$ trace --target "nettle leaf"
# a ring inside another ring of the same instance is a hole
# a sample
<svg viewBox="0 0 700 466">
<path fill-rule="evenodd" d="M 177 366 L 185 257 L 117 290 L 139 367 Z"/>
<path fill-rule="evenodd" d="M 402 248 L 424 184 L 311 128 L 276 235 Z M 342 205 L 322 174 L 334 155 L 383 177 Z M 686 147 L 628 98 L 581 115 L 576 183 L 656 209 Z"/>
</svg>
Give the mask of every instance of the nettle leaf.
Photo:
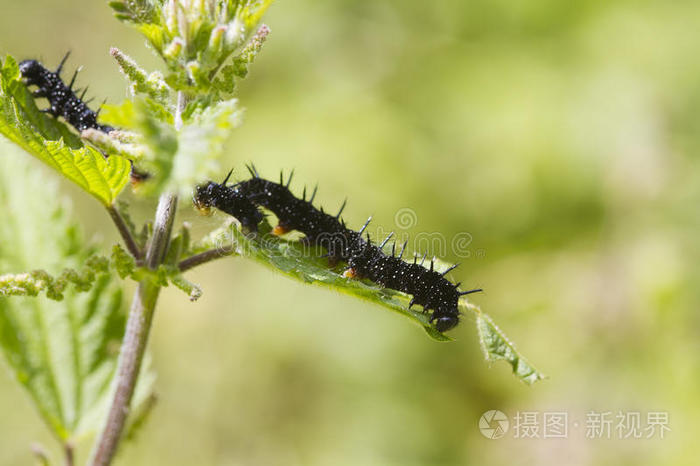
<svg viewBox="0 0 700 466">
<path fill-rule="evenodd" d="M 240 54 L 257 29 L 263 15 L 271 4 L 273 0 L 226 0 L 215 2 L 181 2 L 157 0 L 149 1 L 130 0 L 132 1 L 112 1 L 110 5 L 119 19 L 133 24 L 146 38 L 152 47 L 164 61 L 170 71 L 164 79 L 172 89 L 185 91 L 191 95 L 200 94 L 207 95 L 213 87 L 214 79 L 225 63 Z M 220 82 L 216 87 L 221 88 Z M 250 55 L 250 48 L 246 53 Z"/>
<path fill-rule="evenodd" d="M 165 82 L 163 77 L 159 72 L 155 72 L 148 74 L 130 57 L 115 47 L 111 47 L 110 53 L 118 63 L 122 71 L 130 83 L 130 91 L 133 96 L 140 95 L 144 95 L 149 97 L 160 104 L 166 105 L 169 101 L 170 93 L 170 89 Z"/>
<path fill-rule="evenodd" d="M 217 103 L 201 111 L 195 111 L 185 123 L 178 135 L 178 149 L 174 156 L 172 170 L 170 178 L 166 183 L 166 188 L 172 191 L 179 191 L 182 196 L 191 196 L 191 188 L 198 182 L 220 172 L 220 166 L 218 161 L 224 154 L 225 144 L 231 136 L 233 129 L 240 125 L 243 113 L 235 98 Z"/>
<path fill-rule="evenodd" d="M 436 330 L 429 320 L 429 315 L 421 311 L 418 305 L 409 310 L 408 306 L 411 296 L 401 292 L 384 288 L 368 281 L 345 278 L 342 274 L 344 266 L 329 268 L 327 259 L 323 258 L 325 250 L 315 246 L 309 246 L 298 240 L 288 240 L 271 234 L 271 227 L 265 220 L 260 224 L 258 233 L 244 234 L 233 220 L 229 220 L 220 228 L 213 231 L 191 249 L 191 255 L 214 249 L 218 249 L 222 255 L 237 255 L 250 258 L 293 279 L 330 288 L 380 305 L 407 318 L 424 329 L 429 336 L 438 341 L 451 341 L 452 339 Z M 514 346 L 488 315 L 484 314 L 480 309 L 463 298 L 459 304 L 461 313 L 470 313 L 476 316 L 477 329 L 484 354 L 487 360 L 503 359 L 512 365 L 514 374 L 526 383 L 531 384 L 545 377 L 519 354 Z M 435 265 L 437 272 L 449 269 L 449 264 L 436 260 Z"/>
<path fill-rule="evenodd" d="M 449 337 L 439 332 L 430 324 L 428 315 L 421 312 L 416 305 L 409 311 L 408 306 L 411 297 L 403 293 L 381 287 L 368 281 L 343 278 L 341 266 L 334 269 L 329 268 L 327 259 L 322 257 L 325 253 L 324 249 L 313 246 L 305 246 L 299 241 L 289 240 L 272 235 L 270 225 L 265 221 L 261 222 L 258 234 L 245 234 L 238 229 L 235 223 L 228 221 L 220 228 L 214 231 L 192 249 L 194 254 L 209 249 L 218 249 L 224 254 L 235 254 L 253 259 L 274 270 L 281 272 L 290 277 L 308 283 L 323 286 L 379 304 L 410 319 L 414 323 L 422 327 L 434 339 L 440 341 L 451 341 Z"/>
<path fill-rule="evenodd" d="M 528 384 L 532 384 L 547 377 L 527 361 L 518 351 L 515 346 L 509 339 L 493 321 L 491 317 L 482 312 L 479 307 L 468 303 L 466 308 L 475 313 L 476 317 L 476 325 L 482 350 L 486 359 L 490 361 L 503 360 L 510 364 L 514 374 L 524 382 Z"/>
<path fill-rule="evenodd" d="M 124 1 L 110 1 L 109 5 L 114 11 L 117 18 L 121 20 L 138 24 L 143 23 L 152 23 L 160 21 L 160 11 L 159 7 L 162 5 L 163 1 L 143 0 L 126 0 Z"/>
<path fill-rule="evenodd" d="M 450 338 L 436 331 L 428 320 L 428 316 L 415 309 L 407 310 L 410 297 L 394 290 L 385 289 L 366 281 L 349 279 L 342 276 L 342 267 L 333 269 L 329 268 L 327 259 L 323 258 L 324 250 L 314 246 L 305 246 L 301 242 L 285 239 L 271 234 L 272 229 L 267 221 L 260 223 L 258 233 L 242 233 L 233 221 L 226 221 L 222 227 L 212 232 L 193 247 L 193 254 L 216 248 L 223 255 L 239 255 L 253 259 L 274 270 L 279 271 L 292 278 L 305 282 L 324 286 L 386 306 L 391 310 L 407 317 L 425 329 L 430 336 L 440 341 L 449 341 Z"/>
<path fill-rule="evenodd" d="M 110 206 L 129 180 L 130 166 L 129 160 L 116 154 L 105 159 L 101 153 L 94 148 L 84 145 L 80 138 L 61 122 L 39 111 L 31 94 L 21 79 L 17 63 L 12 57 L 8 56 L 1 65 L 0 74 L 0 133 L 72 181 L 106 205 Z"/>
<path fill-rule="evenodd" d="M 109 274 L 109 259 L 95 255 L 88 258 L 84 265 L 78 269 L 65 269 L 57 278 L 44 270 L 36 270 L 25 273 L 0 275 L 0 297 L 15 296 L 37 296 L 41 291 L 45 291 L 47 298 L 60 301 L 64 298 L 64 292 L 69 284 L 78 292 L 90 290 L 98 277 Z"/>
<path fill-rule="evenodd" d="M 0 224 L 0 272 L 41 267 L 47 270 L 81 269 L 81 265 L 88 264 L 95 275 L 90 292 L 79 293 L 72 287 L 61 289 L 62 301 L 54 301 L 41 297 L 0 297 L 0 351 L 17 381 L 25 388 L 40 414 L 58 439 L 65 442 L 96 431 L 107 410 L 120 342 L 124 333 L 126 314 L 121 290 L 117 280 L 105 270 L 105 258 L 92 262 L 93 249 L 89 248 L 76 226 L 70 220 L 69 211 L 58 195 L 55 183 L 46 183 L 46 172 L 16 151 L 6 150 L 0 158 L 0 204 L 14 215 L 7 215 Z M 151 396 L 153 376 L 144 368 L 145 379 L 140 382 L 134 406 L 138 406 Z M 85 276 L 78 277 L 78 282 L 86 287 Z"/>
<path fill-rule="evenodd" d="M 118 106 L 105 106 L 105 122 L 134 130 L 137 134 L 135 142 L 129 150 L 133 153 L 139 152 L 143 154 L 138 160 L 138 166 L 143 168 L 153 176 L 139 188 L 141 193 L 148 194 L 159 193 L 163 191 L 176 192 L 185 199 L 191 196 L 193 186 L 221 170 L 218 160 L 224 155 L 225 145 L 231 136 L 233 129 L 241 124 L 242 112 L 236 99 L 224 100 L 217 103 L 194 101 L 189 105 L 184 113 L 184 121 L 180 132 L 174 129 L 171 114 L 155 101 L 149 99 L 139 98 L 133 101 L 127 101 Z"/>
</svg>

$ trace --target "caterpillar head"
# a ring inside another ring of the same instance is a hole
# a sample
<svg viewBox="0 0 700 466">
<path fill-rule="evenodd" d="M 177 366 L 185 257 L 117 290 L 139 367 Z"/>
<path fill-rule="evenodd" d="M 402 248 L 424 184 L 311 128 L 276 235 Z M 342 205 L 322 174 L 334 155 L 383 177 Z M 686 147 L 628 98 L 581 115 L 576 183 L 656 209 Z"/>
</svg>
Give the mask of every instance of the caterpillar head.
<svg viewBox="0 0 700 466">
<path fill-rule="evenodd" d="M 434 319 L 436 329 L 440 332 L 444 332 L 449 330 L 455 327 L 459 322 L 459 317 L 456 315 L 444 315 Z"/>
<path fill-rule="evenodd" d="M 19 69 L 22 76 L 27 79 L 31 82 L 36 81 L 44 71 L 44 67 L 36 60 L 31 59 L 22 61 L 19 65 Z"/>
<path fill-rule="evenodd" d="M 211 213 L 211 207 L 212 207 L 218 186 L 215 182 L 210 182 L 196 187 L 193 199 L 194 206 L 203 214 L 207 215 Z"/>
</svg>

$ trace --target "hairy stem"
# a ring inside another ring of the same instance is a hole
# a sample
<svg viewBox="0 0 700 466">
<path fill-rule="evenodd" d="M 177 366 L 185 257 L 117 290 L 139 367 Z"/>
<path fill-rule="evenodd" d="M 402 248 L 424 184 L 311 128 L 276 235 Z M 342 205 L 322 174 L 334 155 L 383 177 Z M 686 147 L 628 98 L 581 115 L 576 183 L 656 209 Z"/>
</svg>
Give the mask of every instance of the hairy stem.
<svg viewBox="0 0 700 466">
<path fill-rule="evenodd" d="M 119 232 L 127 248 L 134 258 L 139 266 L 143 259 L 143 251 L 141 250 L 123 218 L 117 209 L 113 206 L 108 206 L 107 210 Z"/>
<path fill-rule="evenodd" d="M 117 451 L 131 407 L 131 403 L 138 379 L 153 319 L 156 304 L 161 287 L 150 277 L 145 277 L 139 284 L 133 299 L 126 326 L 118 363 L 113 397 L 105 423 L 95 445 L 89 465 L 94 466 L 106 466 L 110 465 Z M 170 241 L 177 203 L 177 196 L 166 192 L 160 196 L 155 216 L 153 233 L 146 249 L 145 265 L 154 271 L 162 264 Z M 177 109 L 175 117 L 176 129 L 180 129 L 182 125 L 182 113 L 185 103 L 185 96 L 180 92 L 177 99 Z"/>
<path fill-rule="evenodd" d="M 134 393 L 147 343 L 157 300 L 161 287 L 154 283 L 150 276 L 140 282 L 133 299 L 121 348 L 116 377 L 116 385 L 110 409 L 104 426 L 95 448 L 90 465 L 96 466 L 106 466 L 110 464 L 117 450 L 130 409 L 130 404 Z M 170 239 L 177 200 L 176 195 L 164 194 L 160 197 L 154 224 L 154 231 L 146 253 L 146 266 L 155 270 L 162 262 Z"/>
<path fill-rule="evenodd" d="M 188 270 L 197 266 L 214 260 L 232 255 L 234 252 L 232 248 L 230 250 L 226 250 L 219 248 L 215 248 L 189 257 L 179 262 L 178 267 L 181 272 Z"/>
</svg>

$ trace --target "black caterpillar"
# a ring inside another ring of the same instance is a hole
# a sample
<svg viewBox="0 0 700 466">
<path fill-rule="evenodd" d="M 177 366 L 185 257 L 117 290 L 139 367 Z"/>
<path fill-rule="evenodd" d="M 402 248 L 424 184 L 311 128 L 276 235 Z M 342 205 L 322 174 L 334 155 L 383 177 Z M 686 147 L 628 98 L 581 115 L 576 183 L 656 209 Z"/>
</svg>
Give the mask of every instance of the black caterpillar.
<svg viewBox="0 0 700 466">
<path fill-rule="evenodd" d="M 82 100 L 88 88 L 84 88 L 79 98 L 73 91 L 73 85 L 77 76 L 78 70 L 75 71 L 69 85 L 65 84 L 59 75 L 70 53 L 66 53 L 55 72 L 49 71 L 39 61 L 31 59 L 22 61 L 19 65 L 20 72 L 28 86 L 37 86 L 36 90 L 32 93 L 34 97 L 45 97 L 51 105 L 42 111 L 50 114 L 55 117 L 62 117 L 79 132 L 92 128 L 102 132 L 109 133 L 116 128 L 96 122 L 100 111 L 95 112 L 88 107 L 87 103 Z M 138 183 L 149 178 L 149 174 L 135 168 L 132 161 L 131 166 L 131 183 Z"/>
<path fill-rule="evenodd" d="M 60 74 L 69 54 L 66 54 L 55 72 L 50 71 L 36 60 L 24 60 L 19 65 L 20 72 L 28 86 L 34 85 L 38 88 L 32 93 L 36 97 L 45 97 L 49 102 L 50 106 L 44 111 L 56 117 L 60 116 L 80 132 L 87 129 L 91 128 L 108 133 L 115 129 L 110 126 L 99 124 L 97 120 L 99 112 L 92 111 L 83 100 L 87 88 L 84 89 L 80 98 L 75 94 L 72 88 L 79 70 L 75 71 L 70 83 L 66 85 L 61 78 Z"/>
<path fill-rule="evenodd" d="M 345 206 L 345 202 L 336 216 L 330 215 L 312 205 L 316 190 L 307 202 L 305 188 L 302 199 L 297 198 L 288 190 L 291 178 L 285 185 L 281 178 L 279 184 L 261 178 L 253 166 L 248 168 L 253 178 L 230 186 L 226 186 L 230 173 L 222 183 L 209 182 L 196 188 L 194 203 L 200 209 L 216 208 L 234 217 L 247 229 L 255 231 L 263 216 L 257 207 L 263 207 L 273 212 L 280 221 L 274 230 L 275 235 L 294 230 L 304 233 L 308 242 L 326 247 L 331 265 L 343 260 L 349 265 L 344 275 L 351 277 L 366 278 L 385 287 L 413 295 L 409 307 L 416 303 L 432 313 L 430 320 L 440 332 L 450 330 L 459 323 L 458 301 L 461 296 L 483 290 L 458 291 L 459 284 L 454 284 L 445 278 L 446 274 L 455 268 L 457 264 L 442 273 L 435 271 L 432 260 L 429 269 L 422 266 L 425 258 L 418 264 L 414 256 L 413 263 L 403 262 L 402 257 L 406 246 L 406 242 L 397 256 L 394 242 L 391 255 L 384 254 L 383 248 L 393 234 L 389 235 L 379 246 L 372 244 L 368 233 L 366 241 L 362 236 L 371 219 L 357 232 L 347 228 L 340 216 Z"/>
</svg>

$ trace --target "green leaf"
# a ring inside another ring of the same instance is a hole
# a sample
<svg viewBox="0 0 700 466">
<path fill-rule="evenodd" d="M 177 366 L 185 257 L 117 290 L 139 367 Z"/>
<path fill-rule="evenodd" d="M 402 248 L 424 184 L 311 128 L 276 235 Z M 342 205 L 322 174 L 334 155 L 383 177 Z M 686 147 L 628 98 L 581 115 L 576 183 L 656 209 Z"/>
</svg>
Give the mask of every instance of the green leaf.
<svg viewBox="0 0 700 466">
<path fill-rule="evenodd" d="M 217 103 L 197 101 L 192 102 L 186 110 L 184 124 L 180 131 L 175 131 L 171 115 L 159 104 L 149 99 L 139 98 L 132 101 L 127 101 L 118 106 L 105 106 L 105 118 L 109 123 L 135 130 L 138 134 L 135 145 L 140 147 L 135 152 L 141 151 L 143 155 L 137 164 L 153 176 L 140 187 L 140 193 L 151 194 L 167 191 L 178 193 L 183 199 L 191 196 L 193 186 L 221 171 L 218 161 L 224 154 L 226 143 L 232 135 L 232 130 L 241 123 L 242 112 L 236 99 L 224 100 Z"/>
<path fill-rule="evenodd" d="M 123 279 L 127 277 L 133 276 L 136 270 L 136 265 L 133 257 L 124 250 L 119 244 L 113 246 L 113 249 L 111 259 L 112 264 L 118 275 Z"/>
<path fill-rule="evenodd" d="M 159 21 L 160 15 L 160 8 L 163 2 L 159 0 L 155 1 L 151 0 L 126 0 L 124 1 L 110 1 L 109 5 L 114 11 L 117 18 L 121 20 L 136 23 L 149 23 Z"/>
<path fill-rule="evenodd" d="M 109 2 L 118 19 L 132 23 L 143 35 L 164 61 L 170 72 L 165 76 L 165 80 L 172 89 L 186 91 L 190 96 L 209 94 L 217 74 L 227 62 L 239 56 L 257 29 L 263 15 L 271 4 L 272 0 L 226 0 L 215 2 L 185 2 L 131 0 Z M 253 45 L 245 50 L 246 58 L 239 62 L 242 72 L 262 44 L 254 41 Z M 143 81 L 144 73 L 139 77 L 133 81 Z M 215 88 L 224 88 L 220 80 Z"/>
<path fill-rule="evenodd" d="M 125 54 L 115 47 L 111 47 L 110 53 L 118 63 L 120 68 L 131 84 L 130 88 L 132 95 L 144 94 L 160 104 L 167 104 L 170 94 L 170 90 L 160 73 L 154 72 L 149 75 L 141 68 L 137 64 L 132 58 Z"/>
<path fill-rule="evenodd" d="M 54 277 L 44 270 L 35 270 L 28 273 L 0 275 L 0 297 L 15 296 L 37 296 L 40 291 L 46 291 L 46 296 L 50 299 L 61 301 L 64 297 L 63 293 L 69 283 L 73 285 L 76 292 L 89 291 L 98 277 L 109 274 L 109 261 L 105 258 L 98 256 L 91 256 L 80 269 L 66 268 L 58 277 Z"/>
<path fill-rule="evenodd" d="M 217 248 L 229 254 L 233 248 L 233 253 L 253 259 L 260 263 L 289 277 L 304 282 L 322 286 L 378 304 L 409 319 L 414 323 L 420 326 L 434 339 L 440 341 L 451 341 L 449 337 L 439 332 L 429 321 L 429 315 L 420 311 L 417 306 L 409 310 L 408 306 L 411 296 L 397 291 L 384 288 L 367 281 L 345 278 L 342 274 L 342 267 L 329 268 L 327 259 L 321 257 L 326 252 L 316 247 L 305 247 L 298 241 L 292 241 L 272 235 L 271 228 L 266 221 L 260 225 L 258 234 L 244 234 L 232 222 L 227 222 L 224 226 L 213 232 L 193 249 L 193 254 L 209 249 Z"/>
<path fill-rule="evenodd" d="M 195 301 L 199 299 L 202 295 L 202 290 L 198 285 L 191 282 L 185 279 L 181 274 L 177 273 L 171 273 L 170 278 L 170 282 L 176 287 L 187 294 L 189 297 L 190 301 Z"/>
<path fill-rule="evenodd" d="M 84 145 L 80 138 L 61 122 L 39 111 L 31 94 L 22 81 L 16 61 L 9 55 L 0 66 L 0 133 L 72 181 L 106 205 L 111 205 L 128 181 L 131 165 L 129 160 L 116 154 L 106 158 L 96 149 Z"/>
<path fill-rule="evenodd" d="M 490 361 L 503 360 L 510 364 L 515 375 L 527 384 L 532 384 L 546 377 L 530 364 L 517 350 L 514 345 L 493 321 L 489 316 L 485 314 L 476 306 L 469 304 L 467 307 L 476 314 L 476 325 L 482 350 L 486 359 Z"/>
<path fill-rule="evenodd" d="M 241 78 L 245 78 L 248 72 L 249 65 L 253 62 L 255 58 L 260 51 L 270 31 L 269 27 L 263 24 L 249 42 L 244 48 L 239 55 L 234 58 L 233 63 L 234 71 L 235 75 Z"/>
<path fill-rule="evenodd" d="M 195 111 L 185 123 L 178 135 L 178 149 L 173 158 L 170 179 L 165 178 L 161 181 L 167 190 L 180 193 L 180 195 L 189 197 L 193 186 L 221 171 L 218 161 L 224 154 L 225 144 L 231 136 L 232 130 L 240 125 L 242 114 L 236 99 L 232 99 L 217 103 L 201 111 Z"/>
<path fill-rule="evenodd" d="M 120 287 L 110 274 L 106 273 L 104 259 L 89 265 L 97 276 L 89 293 L 79 293 L 72 289 L 63 289 L 63 301 L 52 301 L 42 297 L 0 297 L 0 350 L 15 378 L 26 390 L 40 414 L 56 437 L 63 442 L 95 432 L 99 427 L 109 402 L 111 381 L 115 370 L 119 345 L 124 333 L 126 315 Z M 89 262 L 95 251 L 88 246 L 77 228 L 70 220 L 70 212 L 58 195 L 55 182 L 47 182 L 45 170 L 3 143 L 0 161 L 0 205 L 16 214 L 6 216 L 0 224 L 0 272 L 41 267 L 47 270 L 76 269 Z M 152 376 L 148 374 L 140 384 L 135 407 L 150 396 Z"/>
<path fill-rule="evenodd" d="M 380 305 L 407 318 L 424 329 L 432 339 L 440 341 L 451 341 L 449 337 L 436 330 L 429 320 L 429 315 L 415 308 L 409 310 L 408 306 L 411 296 L 397 291 L 384 288 L 367 281 L 346 278 L 342 275 L 343 267 L 329 268 L 327 259 L 322 258 L 326 250 L 312 246 L 304 246 L 303 242 L 284 239 L 271 234 L 271 226 L 265 221 L 261 222 L 258 233 L 245 234 L 238 229 L 234 221 L 229 220 L 220 228 L 213 231 L 191 249 L 190 256 L 212 249 L 218 249 L 223 254 L 238 255 L 250 258 L 293 279 L 330 288 Z M 526 383 L 531 384 L 544 378 L 515 348 L 515 347 L 489 316 L 463 298 L 459 304 L 461 314 L 467 312 L 475 314 L 480 343 L 486 359 L 490 361 L 502 359 L 512 365 L 514 374 Z M 436 259 L 435 266 L 438 271 L 449 269 L 448 265 Z"/>
</svg>

